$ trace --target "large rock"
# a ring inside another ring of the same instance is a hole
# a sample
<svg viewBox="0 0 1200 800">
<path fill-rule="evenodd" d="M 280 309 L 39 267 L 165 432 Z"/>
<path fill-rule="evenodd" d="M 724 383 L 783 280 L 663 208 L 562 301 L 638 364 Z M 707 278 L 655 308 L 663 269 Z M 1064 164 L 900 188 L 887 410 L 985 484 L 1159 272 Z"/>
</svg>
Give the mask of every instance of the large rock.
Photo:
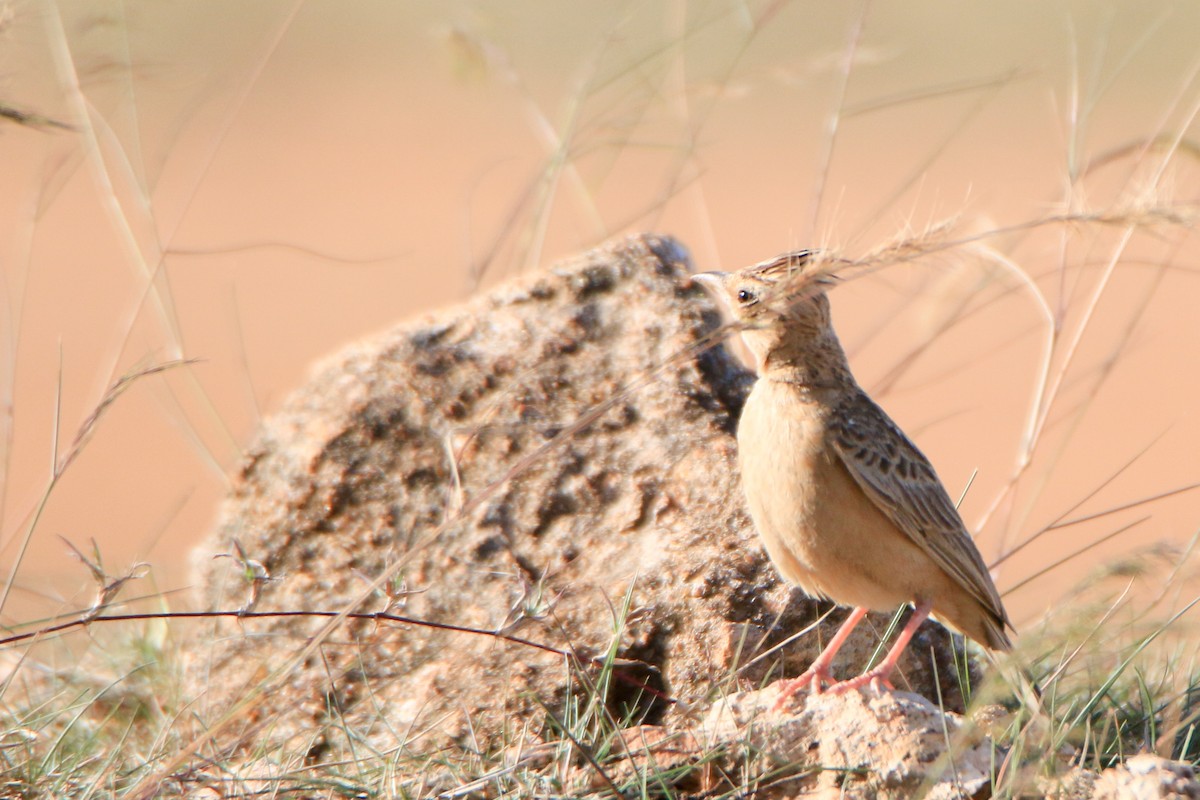
<svg viewBox="0 0 1200 800">
<path fill-rule="evenodd" d="M 752 659 L 813 622 L 821 609 L 781 583 L 760 547 L 743 505 L 735 459 L 735 421 L 752 377 L 722 348 L 692 349 L 720 323 L 708 297 L 689 284 L 687 255 L 670 239 L 643 236 L 619 242 L 540 273 L 515 280 L 469 303 L 400 326 L 333 358 L 267 422 L 237 476 L 219 527 L 198 557 L 208 607 L 241 609 L 249 596 L 239 563 L 212 555 L 231 552 L 233 539 L 270 573 L 255 610 L 383 610 L 389 601 L 379 593 L 359 604 L 369 581 L 398 563 L 405 590 L 398 613 L 533 639 L 573 653 L 570 659 L 494 638 L 422 627 L 347 620 L 284 676 L 241 708 L 223 734 L 225 744 L 299 745 L 312 761 L 340 759 L 356 747 L 423 752 L 448 745 L 473 751 L 490 743 L 538 739 L 547 720 L 573 715 L 607 655 L 616 665 L 601 692 L 614 719 L 660 724 L 719 695 L 803 670 L 840 616 L 764 659 Z M 223 620 L 197 643 L 191 674 L 200 717 L 211 722 L 301 652 L 326 619 L 295 618 Z M 922 629 L 901 669 L 910 686 L 953 707 L 962 702 L 945 632 L 935 626 Z M 878 638 L 865 624 L 837 664 L 843 676 L 859 671 Z M 599 406 L 604 411 L 577 432 L 571 427 Z"/>
</svg>

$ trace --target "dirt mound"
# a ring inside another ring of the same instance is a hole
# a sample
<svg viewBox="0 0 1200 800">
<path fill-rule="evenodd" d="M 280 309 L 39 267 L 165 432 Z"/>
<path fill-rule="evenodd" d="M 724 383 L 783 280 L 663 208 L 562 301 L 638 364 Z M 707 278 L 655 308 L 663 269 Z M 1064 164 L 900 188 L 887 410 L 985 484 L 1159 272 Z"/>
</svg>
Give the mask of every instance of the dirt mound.
<svg viewBox="0 0 1200 800">
<path fill-rule="evenodd" d="M 356 602 L 381 571 L 401 564 L 391 599 L 378 592 L 355 610 L 395 613 L 533 639 L 572 654 L 568 658 L 489 636 L 349 619 L 239 713 L 226 742 L 302 745 L 310 760 L 329 761 L 359 747 L 425 752 L 448 746 L 471 750 L 538 737 L 549 720 L 568 718 L 599 691 L 616 720 L 666 725 L 685 708 L 705 707 L 717 695 L 802 671 L 840 617 L 753 664 L 754 657 L 808 626 L 824 611 L 781 583 L 757 542 L 739 488 L 733 431 L 751 377 L 722 347 L 690 352 L 720 321 L 706 294 L 689 284 L 686 252 L 672 240 L 642 235 L 506 284 L 468 304 L 410 322 L 335 356 L 266 425 L 246 457 L 218 529 L 198 554 L 207 607 L 232 610 L 247 605 L 248 585 L 236 561 L 212 555 L 231 552 L 233 540 L 270 572 L 254 610 L 338 610 Z M 213 720 L 303 650 L 328 619 L 224 619 L 195 644 L 191 678 L 201 716 Z M 960 702 L 945 632 L 930 625 L 910 648 L 899 682 L 953 707 Z M 842 676 L 859 671 L 884 626 L 875 619 L 849 645 L 838 663 Z M 932 685 L 931 652 L 939 653 L 940 690 Z"/>
</svg>

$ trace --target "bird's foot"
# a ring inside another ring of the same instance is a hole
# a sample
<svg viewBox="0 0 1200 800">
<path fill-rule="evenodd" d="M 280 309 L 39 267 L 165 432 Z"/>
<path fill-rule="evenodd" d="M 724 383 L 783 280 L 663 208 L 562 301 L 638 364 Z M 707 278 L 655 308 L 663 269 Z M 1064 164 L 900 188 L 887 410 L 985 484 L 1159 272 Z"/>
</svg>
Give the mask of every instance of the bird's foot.
<svg viewBox="0 0 1200 800">
<path fill-rule="evenodd" d="M 894 687 L 890 681 L 891 669 L 885 669 L 881 667 L 876 668 L 850 679 L 836 683 L 828 688 L 829 694 L 840 695 L 853 690 L 859 690 L 868 685 L 876 692 L 881 694 L 887 691 L 893 691 Z"/>
<path fill-rule="evenodd" d="M 771 709 L 772 713 L 777 712 L 786 705 L 790 697 L 803 688 L 809 687 L 812 694 L 819 695 L 825 690 L 824 684 L 831 682 L 831 677 L 826 669 L 816 668 L 811 668 L 795 679 L 780 681 L 780 694 Z"/>
</svg>

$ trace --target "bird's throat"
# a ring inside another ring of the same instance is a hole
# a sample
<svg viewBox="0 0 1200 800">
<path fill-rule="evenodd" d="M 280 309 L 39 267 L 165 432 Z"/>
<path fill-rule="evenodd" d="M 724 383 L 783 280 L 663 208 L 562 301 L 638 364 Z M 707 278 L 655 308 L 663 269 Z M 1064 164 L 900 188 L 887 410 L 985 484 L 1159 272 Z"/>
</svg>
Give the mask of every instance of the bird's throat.
<svg viewBox="0 0 1200 800">
<path fill-rule="evenodd" d="M 759 378 L 791 384 L 799 388 L 812 390 L 856 385 L 844 352 L 836 337 L 831 334 L 798 341 L 794 340 L 783 342 L 767 351 L 759 364 Z"/>
</svg>

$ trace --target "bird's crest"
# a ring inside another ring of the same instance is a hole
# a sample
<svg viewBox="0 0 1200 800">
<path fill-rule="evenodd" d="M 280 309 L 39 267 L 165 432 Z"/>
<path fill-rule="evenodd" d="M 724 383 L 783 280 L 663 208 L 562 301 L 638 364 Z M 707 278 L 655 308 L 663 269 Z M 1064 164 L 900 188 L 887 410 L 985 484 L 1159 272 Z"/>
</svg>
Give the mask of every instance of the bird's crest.
<svg viewBox="0 0 1200 800">
<path fill-rule="evenodd" d="M 824 251 L 817 249 L 802 249 L 785 253 L 747 268 L 743 273 L 754 277 L 768 284 L 776 284 L 809 278 L 819 285 L 828 286 L 836 282 L 837 278 L 829 268 L 836 261 Z"/>
</svg>

